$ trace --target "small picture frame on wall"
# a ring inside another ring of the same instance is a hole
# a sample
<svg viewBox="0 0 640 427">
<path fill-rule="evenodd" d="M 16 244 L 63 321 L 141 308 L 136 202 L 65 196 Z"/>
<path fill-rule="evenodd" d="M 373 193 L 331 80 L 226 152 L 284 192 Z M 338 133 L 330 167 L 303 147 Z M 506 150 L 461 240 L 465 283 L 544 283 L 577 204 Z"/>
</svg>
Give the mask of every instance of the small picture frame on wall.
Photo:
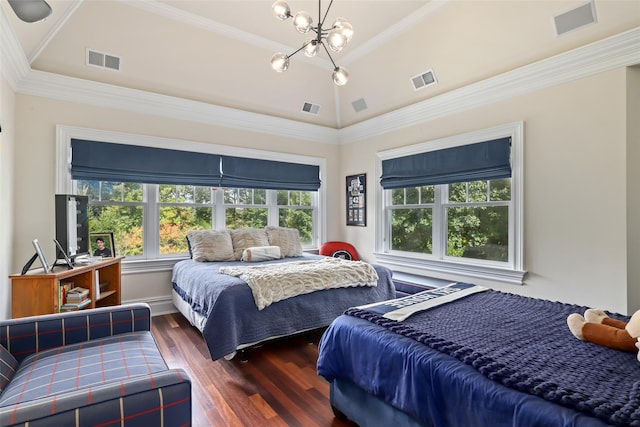
<svg viewBox="0 0 640 427">
<path fill-rule="evenodd" d="M 359 174 L 355 175 L 346 176 L 346 211 L 347 225 L 356 226 L 366 226 L 366 174 Z"/>
<path fill-rule="evenodd" d="M 90 233 L 90 241 L 91 255 L 105 258 L 108 257 L 116 257 L 116 251 L 114 241 L 113 233 L 109 232 L 102 232 L 100 233 Z"/>
</svg>

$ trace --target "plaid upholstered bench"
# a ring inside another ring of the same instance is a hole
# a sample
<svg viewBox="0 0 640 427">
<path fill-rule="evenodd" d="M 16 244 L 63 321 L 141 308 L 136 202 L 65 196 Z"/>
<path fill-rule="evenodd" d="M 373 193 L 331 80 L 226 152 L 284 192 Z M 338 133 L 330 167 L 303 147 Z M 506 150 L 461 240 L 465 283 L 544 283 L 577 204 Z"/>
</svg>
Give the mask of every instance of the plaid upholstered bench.
<svg viewBox="0 0 640 427">
<path fill-rule="evenodd" d="M 0 322 L 0 426 L 106 426 L 186 426 L 191 424 L 191 383 L 183 369 L 169 369 L 158 350 L 150 330 L 151 322 L 150 307 L 144 303 L 9 320 Z"/>
</svg>

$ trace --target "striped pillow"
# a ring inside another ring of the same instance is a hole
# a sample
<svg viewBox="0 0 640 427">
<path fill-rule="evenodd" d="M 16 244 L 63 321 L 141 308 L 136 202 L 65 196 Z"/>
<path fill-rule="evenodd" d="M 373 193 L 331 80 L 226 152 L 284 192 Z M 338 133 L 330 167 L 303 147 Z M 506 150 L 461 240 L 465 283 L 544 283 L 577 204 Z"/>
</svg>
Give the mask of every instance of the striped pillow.
<svg viewBox="0 0 640 427">
<path fill-rule="evenodd" d="M 14 375 L 18 364 L 17 360 L 3 346 L 0 346 L 0 393 L 2 392 L 6 385 L 10 382 Z"/>
</svg>

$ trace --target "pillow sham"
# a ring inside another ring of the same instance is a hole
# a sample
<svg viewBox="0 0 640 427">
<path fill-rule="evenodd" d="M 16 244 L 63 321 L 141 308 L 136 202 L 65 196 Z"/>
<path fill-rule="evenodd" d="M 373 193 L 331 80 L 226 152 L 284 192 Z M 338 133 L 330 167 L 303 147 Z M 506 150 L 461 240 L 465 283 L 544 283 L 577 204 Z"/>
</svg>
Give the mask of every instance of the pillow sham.
<svg viewBox="0 0 640 427">
<path fill-rule="evenodd" d="M 241 260 L 245 262 L 255 262 L 278 259 L 284 258 L 283 252 L 280 246 L 262 246 L 260 247 L 252 247 L 248 248 L 243 251 Z"/>
<path fill-rule="evenodd" d="M 285 257 L 298 257 L 303 256 L 303 251 L 299 235 L 299 230 L 294 228 L 289 228 L 273 226 L 267 226 L 265 228 L 269 243 L 269 245 L 276 246 L 280 246 L 282 249 Z"/>
<path fill-rule="evenodd" d="M 247 228 L 242 228 L 240 229 L 234 229 L 230 230 L 235 260 L 241 260 L 243 252 L 246 248 L 265 246 L 270 246 L 265 229 Z"/>
<path fill-rule="evenodd" d="M 188 244 L 191 249 L 192 259 L 197 262 L 214 261 L 235 261 L 231 236 L 228 230 L 192 230 L 187 233 Z"/>
</svg>

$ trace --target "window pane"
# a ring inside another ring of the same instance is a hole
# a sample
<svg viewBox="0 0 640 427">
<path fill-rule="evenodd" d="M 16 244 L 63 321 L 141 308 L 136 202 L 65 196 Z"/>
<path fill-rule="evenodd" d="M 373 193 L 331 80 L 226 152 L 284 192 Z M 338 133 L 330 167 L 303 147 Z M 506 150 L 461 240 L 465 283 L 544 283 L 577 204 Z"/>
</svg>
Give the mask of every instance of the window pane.
<svg viewBox="0 0 640 427">
<path fill-rule="evenodd" d="M 483 202 L 487 201 L 487 197 L 488 181 L 474 181 L 468 183 L 468 202 Z"/>
<path fill-rule="evenodd" d="M 411 188 L 406 188 L 406 204 L 418 204 L 419 202 L 419 190 L 421 190 L 417 187 L 409 187 Z"/>
<path fill-rule="evenodd" d="M 224 203 L 227 204 L 238 204 L 238 198 L 237 189 L 231 189 L 227 188 L 223 190 L 224 192 Z"/>
<path fill-rule="evenodd" d="M 230 229 L 247 228 L 245 227 L 264 228 L 267 224 L 267 208 L 225 208 L 225 214 L 226 228 Z"/>
<path fill-rule="evenodd" d="M 289 198 L 289 191 L 285 190 L 278 190 L 277 193 L 277 205 L 281 206 L 285 206 L 289 205 L 289 201 L 288 196 Z"/>
<path fill-rule="evenodd" d="M 289 200 L 289 204 L 295 206 L 299 206 L 300 204 L 300 191 L 291 191 L 290 193 Z"/>
<path fill-rule="evenodd" d="M 197 203 L 201 203 L 206 204 L 211 203 L 211 187 L 204 187 L 196 186 L 195 189 L 195 202 Z"/>
<path fill-rule="evenodd" d="M 212 212 L 211 208 L 201 207 L 203 208 L 175 206 L 164 206 L 160 208 L 160 225 L 159 229 L 160 251 L 161 255 L 187 253 L 188 249 L 186 241 L 186 235 L 189 230 L 211 229 L 212 221 Z"/>
<path fill-rule="evenodd" d="M 313 226 L 312 211 L 309 209 L 298 209 L 284 208 L 279 210 L 279 226 L 299 229 L 300 239 L 302 245 L 309 245 L 313 243 L 312 230 Z"/>
<path fill-rule="evenodd" d="M 99 181 L 77 180 L 77 195 L 84 195 L 88 196 L 90 201 L 98 200 L 99 198 L 100 185 Z"/>
<path fill-rule="evenodd" d="M 142 225 L 143 215 L 143 210 L 142 206 L 89 206 L 89 228 L 91 233 L 96 233 L 113 232 L 117 255 L 132 256 L 138 256 L 143 255 L 143 229 Z"/>
<path fill-rule="evenodd" d="M 455 183 L 448 185 L 448 200 L 451 202 L 467 202 L 466 193 L 466 183 Z"/>
<path fill-rule="evenodd" d="M 114 182 L 102 182 L 100 190 L 100 201 L 123 201 L 123 184 Z"/>
<path fill-rule="evenodd" d="M 431 254 L 433 249 L 432 232 L 432 209 L 392 209 L 391 240 L 391 249 L 405 251 Z"/>
<path fill-rule="evenodd" d="M 503 179 L 490 180 L 490 199 L 493 201 L 507 201 L 511 200 L 511 178 L 507 178 Z"/>
<path fill-rule="evenodd" d="M 131 202 L 143 202 L 143 188 L 142 184 L 138 183 L 123 183 L 124 201 Z"/>
<path fill-rule="evenodd" d="M 300 192 L 300 200 L 299 204 L 302 206 L 311 206 L 312 204 L 312 192 L 306 191 L 302 191 L 304 192 Z"/>
<path fill-rule="evenodd" d="M 421 203 L 423 204 L 430 203 L 434 203 L 435 201 L 435 186 L 433 185 L 427 185 L 429 186 L 424 186 L 420 187 L 421 199 Z"/>
<path fill-rule="evenodd" d="M 265 205 L 266 203 L 266 190 L 264 189 L 254 189 L 253 192 L 253 204 Z"/>
<path fill-rule="evenodd" d="M 480 259 L 508 262 L 508 206 L 495 206 L 488 207 L 448 208 L 447 213 L 448 234 L 447 255 L 457 257 Z"/>
<path fill-rule="evenodd" d="M 402 188 L 398 189 L 392 189 L 392 205 L 404 205 L 405 203 L 405 197 L 404 199 L 405 190 Z"/>
</svg>

